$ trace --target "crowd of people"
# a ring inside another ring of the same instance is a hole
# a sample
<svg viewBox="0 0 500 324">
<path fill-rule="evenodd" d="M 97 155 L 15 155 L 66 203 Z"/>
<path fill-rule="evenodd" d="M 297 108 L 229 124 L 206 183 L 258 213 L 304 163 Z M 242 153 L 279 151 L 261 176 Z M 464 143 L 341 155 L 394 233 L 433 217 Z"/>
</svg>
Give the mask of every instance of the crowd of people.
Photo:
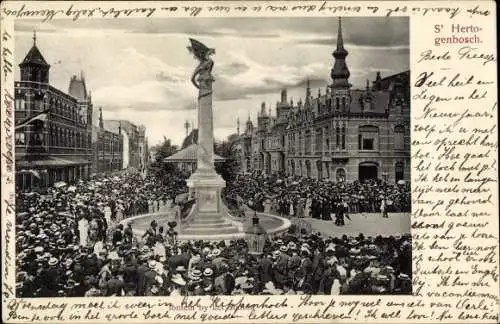
<svg viewBox="0 0 500 324">
<path fill-rule="evenodd" d="M 101 176 L 69 186 L 50 188 L 45 195 L 34 193 L 18 193 L 16 229 L 17 265 L 17 297 L 147 296 L 265 294 L 411 294 L 411 236 L 365 237 L 361 234 L 355 237 L 322 237 L 320 233 L 299 234 L 285 233 L 268 238 L 262 255 L 249 255 L 246 240 L 219 241 L 177 241 L 176 236 L 176 221 L 159 225 L 155 220 L 143 235 L 136 235 L 131 222 L 120 221 L 136 214 L 154 211 L 187 190 L 184 178 L 172 173 L 160 179 L 125 173 L 118 176 Z M 256 209 L 272 208 L 275 212 L 300 217 L 310 213 L 311 217 L 322 217 L 322 208 L 333 201 L 347 204 L 346 210 L 367 212 L 379 209 L 380 199 L 391 199 L 395 210 L 405 211 L 409 206 L 407 185 L 388 185 L 380 182 L 337 184 L 308 179 L 288 179 L 282 180 L 257 176 L 252 177 L 240 175 L 227 185 L 224 197 L 243 201 Z M 353 194 L 363 199 L 352 200 Z M 380 192 L 387 196 L 380 198 Z"/>
<path fill-rule="evenodd" d="M 97 243 L 81 246 L 73 235 L 61 235 L 58 239 L 48 236 L 41 237 L 34 248 L 27 248 L 18 255 L 17 292 L 19 297 L 31 297 L 158 296 L 227 295 L 246 294 L 262 295 L 291 294 L 411 294 L 411 237 L 358 237 L 323 238 L 317 234 L 297 236 L 284 234 L 267 240 L 262 256 L 254 256 L 247 253 L 247 246 L 244 240 L 212 242 L 202 241 L 172 241 L 168 232 L 161 234 L 154 221 L 144 239 L 138 242 L 134 240 L 131 227 L 116 226 L 109 240 L 98 239 Z"/>
<path fill-rule="evenodd" d="M 309 217 L 326 220 L 332 220 L 332 215 L 336 216 L 337 225 L 342 225 L 344 213 L 383 213 L 385 217 L 389 212 L 410 212 L 411 206 L 411 195 L 409 183 L 402 181 L 390 184 L 380 180 L 370 180 L 363 182 L 356 181 L 348 183 L 297 177 L 281 177 L 256 174 L 239 175 L 231 182 L 227 184 L 224 193 L 228 199 L 253 204 L 257 210 L 273 212 L 282 216 L 303 217 Z"/>
</svg>

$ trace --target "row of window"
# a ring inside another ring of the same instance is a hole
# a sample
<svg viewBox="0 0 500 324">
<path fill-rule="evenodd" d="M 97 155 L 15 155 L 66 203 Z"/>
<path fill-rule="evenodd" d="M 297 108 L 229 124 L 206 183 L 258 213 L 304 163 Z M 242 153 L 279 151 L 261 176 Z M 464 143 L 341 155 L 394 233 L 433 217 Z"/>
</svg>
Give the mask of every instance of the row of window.
<svg viewBox="0 0 500 324">
<path fill-rule="evenodd" d="M 76 132 L 72 130 L 64 129 L 56 127 L 54 128 L 51 127 L 47 135 L 48 139 L 48 146 L 66 147 L 85 148 L 90 148 L 91 138 L 90 134 L 87 136 L 83 133 Z M 38 145 L 42 146 L 46 144 L 43 133 L 39 131 L 35 131 L 28 134 L 30 134 L 29 142 L 27 142 L 27 134 L 23 131 L 16 131 L 15 136 L 15 145 L 32 145 L 36 146 Z"/>
<path fill-rule="evenodd" d="M 63 102 L 59 100 L 49 101 L 47 100 L 46 96 L 42 99 L 33 98 L 33 94 L 26 94 L 26 99 L 21 98 L 15 100 L 15 109 L 18 111 L 41 111 L 45 110 L 50 107 L 51 112 L 69 119 L 78 121 L 81 123 L 86 123 L 87 119 L 87 113 L 86 109 L 79 109 L 74 105 Z M 78 109 L 81 112 L 77 112 Z"/>
</svg>

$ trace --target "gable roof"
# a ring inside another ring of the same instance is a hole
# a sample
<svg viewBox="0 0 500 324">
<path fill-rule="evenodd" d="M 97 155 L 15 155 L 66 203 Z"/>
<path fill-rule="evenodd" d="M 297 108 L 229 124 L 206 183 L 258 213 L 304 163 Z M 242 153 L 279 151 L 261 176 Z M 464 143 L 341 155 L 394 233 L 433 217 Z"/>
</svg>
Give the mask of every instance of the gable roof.
<svg viewBox="0 0 500 324">
<path fill-rule="evenodd" d="M 29 52 L 27 54 L 24 59 L 20 65 L 24 65 L 33 64 L 45 66 L 49 67 L 50 66 L 46 61 L 40 51 L 37 47 L 36 45 L 33 45 Z"/>
<path fill-rule="evenodd" d="M 197 160 L 197 149 L 198 145 L 196 144 L 192 144 L 164 159 L 164 162 L 196 162 Z M 217 162 L 221 162 L 225 160 L 226 159 L 216 154 L 214 154 L 214 161 Z"/>
</svg>

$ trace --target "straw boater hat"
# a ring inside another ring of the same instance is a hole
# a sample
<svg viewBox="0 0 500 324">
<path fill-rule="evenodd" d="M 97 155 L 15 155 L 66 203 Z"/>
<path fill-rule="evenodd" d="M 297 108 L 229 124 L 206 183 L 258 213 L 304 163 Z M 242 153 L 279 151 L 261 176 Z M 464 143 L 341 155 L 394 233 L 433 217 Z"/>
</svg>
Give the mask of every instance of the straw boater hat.
<svg viewBox="0 0 500 324">
<path fill-rule="evenodd" d="M 58 262 L 57 258 L 53 258 L 55 257 L 51 258 L 50 258 L 48 262 L 49 265 L 53 266 L 57 264 Z"/>
<path fill-rule="evenodd" d="M 171 281 L 176 284 L 180 286 L 184 286 L 186 283 L 185 281 L 180 274 L 174 274 L 172 277 Z"/>
<path fill-rule="evenodd" d="M 196 269 L 194 269 L 194 271 L 193 269 L 189 275 L 190 279 L 200 279 L 202 275 L 202 272 L 200 270 Z"/>
<path fill-rule="evenodd" d="M 203 273 L 204 276 L 207 277 L 211 277 L 213 274 L 213 270 L 210 268 L 206 268 Z"/>
<path fill-rule="evenodd" d="M 213 249 L 211 253 L 214 257 L 215 257 L 219 256 L 221 252 L 220 249 L 216 248 L 217 249 Z"/>
<path fill-rule="evenodd" d="M 185 267 L 181 265 L 182 266 L 178 266 L 176 269 L 176 272 L 185 272 L 186 270 L 186 268 Z"/>
<path fill-rule="evenodd" d="M 286 253 L 288 251 L 288 247 L 284 245 L 283 244 L 280 248 L 280 251 L 284 253 Z"/>
<path fill-rule="evenodd" d="M 276 289 L 273 282 L 271 281 L 270 281 L 265 284 L 265 288 L 262 292 L 265 294 L 279 295 L 283 294 L 283 290 L 279 289 Z"/>
</svg>

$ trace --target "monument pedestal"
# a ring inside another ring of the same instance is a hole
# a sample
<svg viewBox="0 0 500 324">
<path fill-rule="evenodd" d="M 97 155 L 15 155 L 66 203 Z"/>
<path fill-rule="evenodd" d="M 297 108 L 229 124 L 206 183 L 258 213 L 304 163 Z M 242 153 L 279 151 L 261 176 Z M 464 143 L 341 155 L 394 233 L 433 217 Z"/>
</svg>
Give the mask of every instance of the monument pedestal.
<svg viewBox="0 0 500 324">
<path fill-rule="evenodd" d="M 242 235 L 242 228 L 243 224 L 230 219 L 224 206 L 221 197 L 221 192 L 225 185 L 225 181 L 213 170 L 207 170 L 199 169 L 186 181 L 190 191 L 194 195 L 196 202 L 191 213 L 181 225 L 179 239 L 205 239 L 236 238 Z"/>
<path fill-rule="evenodd" d="M 225 186 L 225 181 L 214 171 L 199 172 L 202 170 L 196 170 L 187 181 L 187 185 L 197 201 L 196 210 L 199 214 L 208 213 L 208 214 L 221 212 L 222 208 L 222 202 L 220 197 L 221 191 Z"/>
</svg>

